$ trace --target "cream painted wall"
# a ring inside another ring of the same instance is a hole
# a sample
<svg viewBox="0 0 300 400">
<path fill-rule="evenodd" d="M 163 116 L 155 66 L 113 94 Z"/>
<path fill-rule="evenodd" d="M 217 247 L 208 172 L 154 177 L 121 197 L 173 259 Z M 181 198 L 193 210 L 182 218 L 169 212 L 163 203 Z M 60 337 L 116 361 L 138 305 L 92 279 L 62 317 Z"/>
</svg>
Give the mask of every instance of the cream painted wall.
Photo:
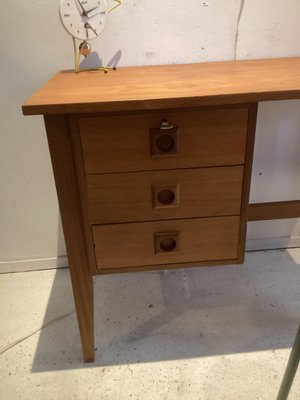
<svg viewBox="0 0 300 400">
<path fill-rule="evenodd" d="M 42 118 L 38 117 L 22 117 L 21 103 L 56 72 L 73 66 L 71 40 L 61 26 L 58 16 L 59 0 L 28 0 L 24 2 L 12 0 L 3 4 L 0 29 L 1 69 L 0 116 L 1 122 L 0 141 L 0 221 L 1 225 L 0 250 L 0 271 L 47 267 L 66 264 L 65 251 L 56 196 Z M 112 14 L 104 34 L 92 44 L 105 64 L 121 52 L 120 66 L 193 62 L 300 55 L 300 0 L 208 0 L 204 1 L 192 0 L 185 2 L 178 0 L 149 0 L 137 1 L 123 0 L 123 5 Z M 300 198 L 299 178 L 300 174 L 300 101 L 295 101 L 260 104 L 251 196 L 253 201 L 264 201 Z M 253 248 L 299 244 L 300 223 L 295 220 L 248 224 L 248 247 Z M 237 35 L 239 15 L 241 16 Z"/>
</svg>

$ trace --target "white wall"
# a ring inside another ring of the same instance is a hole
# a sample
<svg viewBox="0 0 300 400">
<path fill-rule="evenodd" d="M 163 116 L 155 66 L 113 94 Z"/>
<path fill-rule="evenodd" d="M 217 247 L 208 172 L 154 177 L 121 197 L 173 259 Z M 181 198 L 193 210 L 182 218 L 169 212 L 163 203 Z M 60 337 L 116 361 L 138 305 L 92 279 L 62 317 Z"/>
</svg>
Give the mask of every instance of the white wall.
<svg viewBox="0 0 300 400">
<path fill-rule="evenodd" d="M 2 4 L 0 34 L 1 61 L 0 66 L 0 117 L 1 121 L 0 146 L 0 271 L 53 266 L 66 264 L 65 250 L 42 117 L 23 117 L 21 111 L 22 102 L 59 70 L 73 67 L 72 42 L 61 26 L 58 16 L 59 0 L 11 0 Z M 199 62 L 204 61 L 275 57 L 300 55 L 300 0 L 205 0 L 190 0 L 186 2 L 179 0 L 124 0 L 123 5 L 110 15 L 109 22 L 102 36 L 91 44 L 98 51 L 104 64 L 121 51 L 120 65 L 134 65 Z M 260 104 L 251 201 L 267 201 L 285 199 L 300 199 L 299 171 L 300 167 L 300 101 L 294 101 Z M 299 224 L 296 220 L 249 223 L 248 238 L 248 248 L 264 247 L 299 243 Z M 237 22 L 243 3 L 238 33 Z"/>
</svg>

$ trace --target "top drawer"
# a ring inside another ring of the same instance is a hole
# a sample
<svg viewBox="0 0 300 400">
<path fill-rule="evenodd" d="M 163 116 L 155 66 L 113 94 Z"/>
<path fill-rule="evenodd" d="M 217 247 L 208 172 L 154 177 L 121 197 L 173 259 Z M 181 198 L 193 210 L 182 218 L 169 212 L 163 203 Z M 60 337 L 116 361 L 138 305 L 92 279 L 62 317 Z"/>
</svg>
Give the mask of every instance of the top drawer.
<svg viewBox="0 0 300 400">
<path fill-rule="evenodd" d="M 248 108 L 232 108 L 169 112 L 160 111 L 152 113 L 129 115 L 89 117 L 80 118 L 79 123 L 85 169 L 86 173 L 101 173 L 184 168 L 214 166 L 239 165 L 244 164 L 247 129 Z M 161 124 L 163 120 L 167 121 L 171 124 Z"/>
</svg>

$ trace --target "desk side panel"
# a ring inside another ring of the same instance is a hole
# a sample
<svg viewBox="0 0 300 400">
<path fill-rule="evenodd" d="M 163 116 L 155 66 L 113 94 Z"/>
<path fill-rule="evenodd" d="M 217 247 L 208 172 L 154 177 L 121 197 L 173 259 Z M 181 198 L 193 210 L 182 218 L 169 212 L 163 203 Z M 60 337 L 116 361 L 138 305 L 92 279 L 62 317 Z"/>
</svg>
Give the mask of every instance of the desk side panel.
<svg viewBox="0 0 300 400">
<path fill-rule="evenodd" d="M 72 148 L 72 144 L 67 116 L 45 116 L 45 122 L 49 146 L 61 214 L 66 244 L 74 296 L 85 362 L 89 362 L 94 360 L 94 332 L 93 309 L 93 285 L 92 276 L 89 270 L 88 259 L 83 227 L 83 218 L 80 200 L 80 196 Z"/>
</svg>

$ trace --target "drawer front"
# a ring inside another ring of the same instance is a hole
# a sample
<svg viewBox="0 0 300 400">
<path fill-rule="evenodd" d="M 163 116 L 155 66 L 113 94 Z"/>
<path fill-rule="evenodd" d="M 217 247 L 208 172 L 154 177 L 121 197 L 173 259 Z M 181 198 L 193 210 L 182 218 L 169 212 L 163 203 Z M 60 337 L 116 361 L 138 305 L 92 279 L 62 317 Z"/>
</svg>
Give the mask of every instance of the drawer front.
<svg viewBox="0 0 300 400">
<path fill-rule="evenodd" d="M 141 172 L 114 174 L 87 175 L 88 203 L 90 218 L 92 224 L 157 220 L 166 219 L 230 215 L 240 214 L 243 174 L 243 166 L 224 167 L 178 170 Z"/>
<path fill-rule="evenodd" d="M 169 169 L 212 166 L 240 165 L 244 164 L 248 114 L 248 108 L 229 108 L 223 109 L 169 112 L 170 111 L 122 116 L 107 116 L 79 118 L 79 124 L 85 170 L 87 174 L 100 173 Z M 160 123 L 164 120 L 169 121 L 169 123 Z"/>
<path fill-rule="evenodd" d="M 233 260 L 237 259 L 240 217 L 236 216 L 225 217 L 205 218 L 184 220 L 162 221 L 140 223 L 105 225 L 93 226 L 93 235 L 94 239 L 97 265 L 98 269 L 167 264 L 182 263 L 218 260 Z"/>
</svg>

